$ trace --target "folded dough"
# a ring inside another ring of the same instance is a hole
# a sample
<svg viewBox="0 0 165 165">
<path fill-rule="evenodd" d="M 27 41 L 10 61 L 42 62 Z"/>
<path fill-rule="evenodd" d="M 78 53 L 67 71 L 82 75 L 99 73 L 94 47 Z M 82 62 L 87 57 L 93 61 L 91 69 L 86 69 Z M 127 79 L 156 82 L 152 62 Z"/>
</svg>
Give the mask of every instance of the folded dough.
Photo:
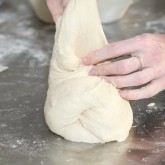
<svg viewBox="0 0 165 165">
<path fill-rule="evenodd" d="M 126 139 L 132 124 L 133 117 L 131 108 L 129 103 L 120 97 L 116 88 L 98 77 L 92 77 L 87 75 L 91 67 L 85 66 L 81 64 L 81 58 L 91 52 L 108 44 L 102 29 L 97 8 L 96 0 L 70 0 L 63 17 L 59 18 L 56 27 L 56 31 L 54 48 L 50 66 L 49 83 L 49 87 L 44 111 L 46 122 L 51 131 L 62 136 L 66 139 L 77 142 L 97 143 L 101 143 L 113 141 L 122 141 Z"/>
</svg>

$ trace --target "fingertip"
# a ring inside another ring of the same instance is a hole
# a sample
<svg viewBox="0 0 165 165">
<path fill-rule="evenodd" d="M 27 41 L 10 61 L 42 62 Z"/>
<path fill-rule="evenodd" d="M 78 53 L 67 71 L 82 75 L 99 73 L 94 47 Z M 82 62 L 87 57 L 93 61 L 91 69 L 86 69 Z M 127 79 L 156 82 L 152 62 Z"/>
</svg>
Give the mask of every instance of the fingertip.
<svg viewBox="0 0 165 165">
<path fill-rule="evenodd" d="M 89 57 L 84 57 L 82 60 L 83 64 L 89 66 L 87 65 L 91 65 L 91 61 Z"/>
<path fill-rule="evenodd" d="M 122 98 L 126 100 L 130 100 L 129 97 L 128 93 L 126 91 L 120 90 L 119 93 Z"/>
<path fill-rule="evenodd" d="M 97 70 L 96 69 L 92 69 L 89 73 L 90 76 L 98 76 L 99 75 Z"/>
</svg>

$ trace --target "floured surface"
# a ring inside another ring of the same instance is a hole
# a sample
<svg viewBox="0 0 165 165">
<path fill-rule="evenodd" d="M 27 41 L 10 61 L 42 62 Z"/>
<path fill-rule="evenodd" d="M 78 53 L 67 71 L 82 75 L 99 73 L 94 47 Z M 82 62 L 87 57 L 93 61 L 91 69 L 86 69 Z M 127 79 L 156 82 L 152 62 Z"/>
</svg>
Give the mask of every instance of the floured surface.
<svg viewBox="0 0 165 165">
<path fill-rule="evenodd" d="M 68 5 L 62 18 L 59 19 L 56 26 L 56 32 L 54 48 L 50 66 L 49 85 L 45 107 L 45 116 L 46 122 L 50 129 L 57 134 L 60 135 L 69 140 L 77 142 L 98 143 L 103 143 L 113 141 L 124 141 L 127 137 L 131 128 L 133 120 L 132 110 L 128 102 L 122 99 L 118 93 L 117 89 L 112 85 L 97 77 L 92 77 L 88 75 L 89 69 L 92 67 L 83 66 L 81 63 L 81 58 L 85 56 L 92 51 L 99 49 L 108 44 L 103 31 L 99 17 L 96 2 L 96 0 L 70 0 Z M 90 18 L 89 15 L 89 10 L 90 12 Z"/>
<path fill-rule="evenodd" d="M 43 112 L 44 102 L 46 97 L 47 85 L 47 78 L 49 66 L 49 60 L 51 55 L 54 31 L 54 25 L 44 24 L 37 19 L 31 10 L 26 0 L 5 0 L 2 6 L 0 6 L 0 33 L 5 39 L 5 43 L 0 48 L 0 63 L 5 66 L 9 66 L 9 69 L 0 74 L 0 160 L 0 164 L 5 165 L 22 165 L 22 161 L 24 165 L 63 165 L 70 164 L 83 165 L 87 164 L 94 165 L 125 165 L 129 164 L 142 165 L 151 164 L 155 165 L 160 164 L 164 165 L 165 145 L 165 118 L 164 114 L 165 106 L 165 91 L 153 98 L 131 102 L 131 105 L 134 112 L 134 123 L 129 136 L 126 141 L 119 143 L 96 144 L 74 143 L 66 140 L 52 133 L 45 124 Z M 150 0 L 136 0 L 136 4 L 133 5 L 124 19 L 116 23 L 104 26 L 108 38 L 114 41 L 136 35 L 146 31 L 144 25 L 148 21 L 156 21 L 160 14 L 164 15 L 165 11 L 164 1 Z M 149 103 L 155 103 L 156 109 L 147 108 Z M 12 49 L 7 48 L 7 43 L 12 43 Z M 134 23 L 139 24 L 138 28 L 133 27 Z M 148 16 L 144 16 L 145 11 L 149 12 Z M 165 29 L 162 25 L 161 29 L 165 34 Z M 1 46 L 4 41 L 0 36 Z M 17 43 L 13 42 L 17 37 Z M 31 51 L 30 48 L 36 48 Z M 6 44 L 6 52 L 4 47 Z M 20 46 L 18 51 L 17 47 Z"/>
</svg>

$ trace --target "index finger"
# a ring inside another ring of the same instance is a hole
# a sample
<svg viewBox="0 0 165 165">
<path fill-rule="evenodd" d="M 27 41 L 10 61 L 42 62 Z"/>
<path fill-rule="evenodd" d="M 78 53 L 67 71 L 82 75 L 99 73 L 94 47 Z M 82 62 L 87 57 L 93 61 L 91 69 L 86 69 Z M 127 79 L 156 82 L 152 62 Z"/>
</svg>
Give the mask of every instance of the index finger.
<svg viewBox="0 0 165 165">
<path fill-rule="evenodd" d="M 86 65 L 92 65 L 97 64 L 104 61 L 119 57 L 121 56 L 130 54 L 136 52 L 138 49 L 138 45 L 137 47 L 138 42 L 136 38 L 136 37 L 133 38 L 121 41 L 110 43 L 110 44 L 106 46 L 101 49 L 95 51 L 89 54 L 87 57 L 83 58 L 83 63 Z"/>
</svg>

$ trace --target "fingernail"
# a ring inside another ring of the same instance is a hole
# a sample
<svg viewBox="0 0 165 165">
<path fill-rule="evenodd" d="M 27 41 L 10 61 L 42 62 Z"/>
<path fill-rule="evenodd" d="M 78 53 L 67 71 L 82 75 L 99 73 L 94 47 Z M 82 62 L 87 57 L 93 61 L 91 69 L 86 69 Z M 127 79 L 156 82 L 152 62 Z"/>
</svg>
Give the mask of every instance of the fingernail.
<svg viewBox="0 0 165 165">
<path fill-rule="evenodd" d="M 93 76 L 97 76 L 98 75 L 98 71 L 96 69 L 92 69 L 89 73 L 89 75 Z"/>
<path fill-rule="evenodd" d="M 90 58 L 86 57 L 82 59 L 84 65 L 90 65 L 91 63 L 91 62 Z"/>
</svg>

